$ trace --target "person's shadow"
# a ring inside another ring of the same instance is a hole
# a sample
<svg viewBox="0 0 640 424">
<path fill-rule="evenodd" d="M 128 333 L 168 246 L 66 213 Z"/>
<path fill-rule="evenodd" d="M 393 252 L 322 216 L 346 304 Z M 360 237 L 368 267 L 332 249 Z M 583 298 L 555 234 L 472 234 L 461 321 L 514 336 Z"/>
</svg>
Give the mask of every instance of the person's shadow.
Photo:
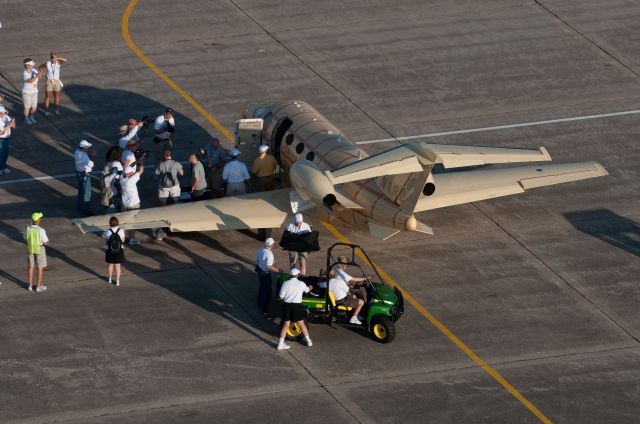
<svg viewBox="0 0 640 424">
<path fill-rule="evenodd" d="M 564 213 L 564 216 L 576 229 L 606 242 L 620 249 L 637 256 L 640 256 L 640 225 L 636 222 L 628 218 L 619 215 L 607 209 L 598 209 L 596 210 Z"/>
</svg>

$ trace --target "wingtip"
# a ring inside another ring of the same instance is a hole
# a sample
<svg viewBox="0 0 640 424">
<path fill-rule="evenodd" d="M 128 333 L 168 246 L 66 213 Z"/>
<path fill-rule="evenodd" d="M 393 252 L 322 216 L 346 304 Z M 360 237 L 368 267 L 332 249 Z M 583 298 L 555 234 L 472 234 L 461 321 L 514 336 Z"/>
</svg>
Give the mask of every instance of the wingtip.
<svg viewBox="0 0 640 424">
<path fill-rule="evenodd" d="M 542 161 L 552 161 L 552 159 L 545 147 L 539 146 L 538 150 L 542 156 Z"/>
</svg>

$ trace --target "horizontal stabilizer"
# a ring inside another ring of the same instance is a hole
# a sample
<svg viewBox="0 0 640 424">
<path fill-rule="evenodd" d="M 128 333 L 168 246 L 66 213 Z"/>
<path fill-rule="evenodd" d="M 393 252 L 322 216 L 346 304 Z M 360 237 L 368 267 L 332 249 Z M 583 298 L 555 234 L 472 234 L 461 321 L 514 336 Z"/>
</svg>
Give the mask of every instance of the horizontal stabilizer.
<svg viewBox="0 0 640 424">
<path fill-rule="evenodd" d="M 417 152 L 424 151 L 429 151 L 436 155 L 435 163 L 441 163 L 447 169 L 453 168 L 486 165 L 491 164 L 535 162 L 551 161 L 551 157 L 545 148 L 541 147 L 537 149 L 502 148 L 449 145 L 429 144 L 420 142 L 413 145 Z"/>
<path fill-rule="evenodd" d="M 416 212 L 434 209 L 509 195 L 521 193 L 527 189 L 608 175 L 607 171 L 598 162 L 584 162 L 580 163 L 543 165 L 498 169 L 487 169 L 448 173 L 432 174 L 435 191 L 429 196 L 422 195 L 416 206 Z"/>
<path fill-rule="evenodd" d="M 413 231 L 419 232 L 427 234 L 432 235 L 434 234 L 433 229 L 429 226 L 419 221 L 416 221 L 416 227 Z"/>
<path fill-rule="evenodd" d="M 385 240 L 400 232 L 398 229 L 380 224 L 370 219 L 368 222 L 370 232 L 372 236 L 381 240 Z"/>
</svg>

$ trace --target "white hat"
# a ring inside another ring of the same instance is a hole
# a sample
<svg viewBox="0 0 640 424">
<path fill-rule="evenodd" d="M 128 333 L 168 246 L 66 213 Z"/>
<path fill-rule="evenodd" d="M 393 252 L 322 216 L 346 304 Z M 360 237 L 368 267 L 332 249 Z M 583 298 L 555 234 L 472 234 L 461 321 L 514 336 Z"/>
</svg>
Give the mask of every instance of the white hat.
<svg viewBox="0 0 640 424">
<path fill-rule="evenodd" d="M 297 213 L 296 215 L 295 213 L 295 221 L 296 223 L 300 223 L 303 222 L 303 215 L 301 213 Z"/>
<path fill-rule="evenodd" d="M 121 133 L 121 134 L 128 131 L 128 127 L 127 125 L 123 125 L 119 127 L 119 133 Z"/>
<path fill-rule="evenodd" d="M 130 166 L 126 166 L 124 169 L 124 174 L 134 173 L 135 172 L 133 168 Z"/>
<path fill-rule="evenodd" d="M 269 246 L 274 244 L 275 242 L 273 238 L 267 238 L 265 241 L 265 246 Z"/>
<path fill-rule="evenodd" d="M 85 140 L 81 140 L 79 145 L 81 148 L 85 148 L 92 147 L 92 144 Z"/>
<path fill-rule="evenodd" d="M 265 145 L 260 145 L 259 149 L 259 153 L 261 153 L 266 152 L 269 148 L 269 146 Z"/>
<path fill-rule="evenodd" d="M 233 149 L 232 149 L 230 153 L 231 157 L 235 157 L 240 155 L 241 153 L 241 151 L 239 149 L 235 148 Z"/>
<path fill-rule="evenodd" d="M 300 270 L 296 268 L 292 268 L 289 272 L 289 276 L 290 275 L 294 277 L 299 275 L 300 274 Z"/>
<path fill-rule="evenodd" d="M 24 62 L 25 67 L 27 65 L 31 65 L 35 66 L 37 64 L 32 60 L 28 60 L 30 61 Z"/>
</svg>

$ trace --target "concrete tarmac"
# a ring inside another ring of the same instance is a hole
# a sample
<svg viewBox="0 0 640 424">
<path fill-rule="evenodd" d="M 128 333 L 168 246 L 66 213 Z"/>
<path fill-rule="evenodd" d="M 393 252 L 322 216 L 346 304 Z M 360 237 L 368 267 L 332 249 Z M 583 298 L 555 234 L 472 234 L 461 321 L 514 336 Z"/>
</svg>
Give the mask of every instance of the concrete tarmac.
<svg viewBox="0 0 640 424">
<path fill-rule="evenodd" d="M 117 138 L 117 128 L 130 117 L 157 116 L 167 105 L 176 109 L 175 151 L 179 160 L 221 133 L 132 53 L 121 36 L 121 20 L 129 1 L 10 2 L 2 6 L 0 92 L 18 124 L 11 139 L 10 173 L 0 179 L 0 423 L 348 422 L 367 423 L 528 423 L 543 422 L 411 305 L 397 324 L 397 338 L 385 346 L 350 328 L 311 325 L 313 348 L 294 343 L 287 353 L 273 349 L 279 321 L 265 320 L 255 308 L 257 283 L 252 260 L 260 243 L 251 231 L 176 234 L 161 243 L 139 231 L 140 245 L 129 248 L 120 288 L 105 282 L 104 240 L 81 233 L 69 223 L 75 216 L 75 178 L 31 179 L 73 173 L 73 151 L 83 137 L 96 145 L 100 159 Z M 597 1 L 396 1 L 261 2 L 249 0 L 168 3 L 156 0 L 138 0 L 128 23 L 133 42 L 168 76 L 230 130 L 244 101 L 295 98 L 310 102 L 354 142 L 640 109 L 639 4 L 627 0 Z M 636 423 L 640 414 L 640 179 L 637 114 L 430 138 L 431 143 L 547 148 L 555 162 L 599 161 L 611 174 L 607 177 L 532 190 L 522 195 L 421 213 L 418 218 L 434 228 L 435 236 L 404 232 L 384 242 L 362 233 L 339 229 L 352 241 L 362 244 L 382 269 L 521 394 L 551 423 Z M 52 49 L 70 60 L 63 70 L 62 115 L 46 118 L 39 112 L 36 127 L 22 125 L 19 89 L 23 58 L 45 61 Z M 34 210 L 45 212 L 43 223 L 51 240 L 45 294 L 25 291 L 25 250 L 21 234 Z M 146 173 L 141 184 L 142 207 L 155 206 L 155 182 Z M 361 146 L 371 154 L 399 145 L 393 141 Z M 337 241 L 319 222 L 312 222 L 322 233 L 322 247 Z M 313 254 L 309 268 L 314 272 L 323 264 L 322 254 Z M 286 252 L 276 251 L 276 264 L 286 268 Z M 96 179 L 93 211 L 99 213 Z"/>
</svg>

